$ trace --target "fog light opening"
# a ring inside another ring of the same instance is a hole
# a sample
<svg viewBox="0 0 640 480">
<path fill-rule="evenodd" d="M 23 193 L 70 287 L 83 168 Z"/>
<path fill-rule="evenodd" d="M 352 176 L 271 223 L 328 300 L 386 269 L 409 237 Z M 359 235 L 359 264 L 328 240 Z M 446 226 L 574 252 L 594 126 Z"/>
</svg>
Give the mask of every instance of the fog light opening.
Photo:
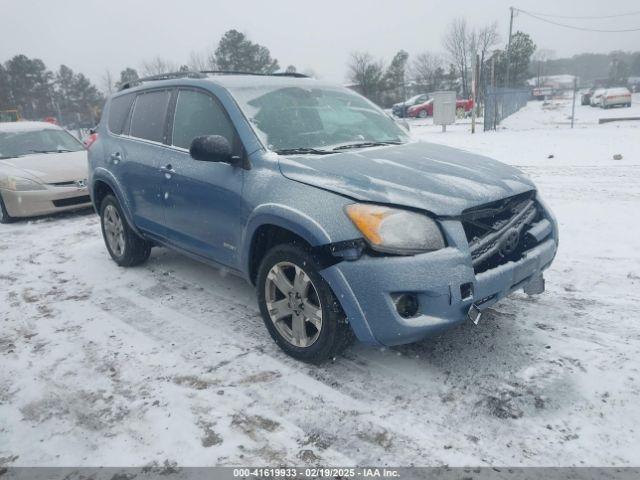
<svg viewBox="0 0 640 480">
<path fill-rule="evenodd" d="M 419 300 L 415 294 L 401 294 L 395 297 L 394 302 L 398 313 L 401 317 L 405 318 L 409 318 L 414 317 L 418 314 L 419 306 Z"/>
<path fill-rule="evenodd" d="M 469 282 L 470 283 L 465 283 L 460 285 L 460 291 L 462 301 L 472 299 L 474 294 L 473 289 L 473 283 Z"/>
</svg>

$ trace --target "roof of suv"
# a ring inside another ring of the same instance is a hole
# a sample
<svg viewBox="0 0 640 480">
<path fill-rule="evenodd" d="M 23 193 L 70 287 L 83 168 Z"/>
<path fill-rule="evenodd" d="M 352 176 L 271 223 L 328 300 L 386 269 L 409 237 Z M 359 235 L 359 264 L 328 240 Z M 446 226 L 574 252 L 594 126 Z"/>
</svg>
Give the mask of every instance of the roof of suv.
<svg viewBox="0 0 640 480">
<path fill-rule="evenodd" d="M 120 92 L 144 86 L 148 87 L 153 85 L 157 82 L 173 82 L 182 80 L 212 82 L 224 87 L 240 87 L 261 85 L 276 86 L 295 86 L 310 82 L 316 85 L 333 85 L 302 75 L 278 74 L 270 75 L 266 74 L 236 73 L 229 73 L 217 72 L 213 73 L 201 72 L 180 72 L 143 78 L 133 82 L 126 84 L 121 88 Z"/>
</svg>

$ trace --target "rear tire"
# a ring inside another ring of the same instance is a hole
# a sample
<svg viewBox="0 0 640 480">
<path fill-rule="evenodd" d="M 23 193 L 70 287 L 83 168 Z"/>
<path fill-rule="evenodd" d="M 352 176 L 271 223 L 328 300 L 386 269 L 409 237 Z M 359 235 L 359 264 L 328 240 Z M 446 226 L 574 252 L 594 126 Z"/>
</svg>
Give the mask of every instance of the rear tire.
<svg viewBox="0 0 640 480">
<path fill-rule="evenodd" d="M 1 194 L 0 197 L 0 224 L 7 224 L 12 223 L 15 219 L 9 215 L 7 211 L 3 200 Z"/>
<path fill-rule="evenodd" d="M 112 195 L 107 195 L 102 201 L 100 205 L 100 213 L 102 233 L 108 251 L 112 258 L 119 266 L 128 267 L 138 265 L 144 263 L 149 257 L 151 249 L 151 244 L 138 235 L 129 225 L 116 198 Z"/>
<path fill-rule="evenodd" d="M 273 339 L 284 352 L 296 359 L 316 364 L 335 357 L 354 341 L 354 336 L 336 297 L 319 273 L 315 262 L 311 254 L 297 245 L 284 244 L 273 247 L 265 256 L 259 268 L 256 285 L 260 310 L 266 327 Z M 297 329 L 293 326 L 297 318 L 301 327 Z M 287 278 L 283 279 L 278 274 L 282 274 Z"/>
<path fill-rule="evenodd" d="M 421 110 L 418 115 L 419 118 L 426 118 L 428 116 L 428 112 L 425 110 Z"/>
</svg>

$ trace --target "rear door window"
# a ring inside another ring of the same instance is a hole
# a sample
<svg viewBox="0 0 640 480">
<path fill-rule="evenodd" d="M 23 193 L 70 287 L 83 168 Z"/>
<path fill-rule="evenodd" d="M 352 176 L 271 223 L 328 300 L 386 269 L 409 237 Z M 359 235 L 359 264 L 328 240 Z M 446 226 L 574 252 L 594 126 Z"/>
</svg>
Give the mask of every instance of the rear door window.
<svg viewBox="0 0 640 480">
<path fill-rule="evenodd" d="M 166 117 L 171 94 L 171 90 L 162 90 L 143 93 L 137 96 L 131 119 L 130 132 L 131 136 L 156 142 L 163 143 L 165 139 L 165 129 Z"/>
<path fill-rule="evenodd" d="M 177 147 L 189 149 L 194 138 L 204 135 L 219 135 L 225 137 L 233 147 L 236 143 L 235 130 L 223 107 L 215 98 L 208 94 L 192 90 L 180 90 L 177 99 L 173 127 L 172 144 Z"/>
<path fill-rule="evenodd" d="M 115 134 L 122 134 L 124 123 L 129 111 L 134 96 L 133 93 L 112 98 L 109 109 L 108 126 L 109 131 Z"/>
</svg>

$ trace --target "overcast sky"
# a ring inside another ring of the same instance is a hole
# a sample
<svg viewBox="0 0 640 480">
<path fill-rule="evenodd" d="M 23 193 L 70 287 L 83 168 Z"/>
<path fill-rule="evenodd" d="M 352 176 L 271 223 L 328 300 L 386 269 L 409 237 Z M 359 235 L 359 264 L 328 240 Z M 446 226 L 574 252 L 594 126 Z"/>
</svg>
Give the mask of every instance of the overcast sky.
<svg viewBox="0 0 640 480">
<path fill-rule="evenodd" d="M 503 42 L 507 36 L 510 5 L 526 10 L 547 14 L 575 16 L 597 16 L 640 11 L 639 0 L 489 0 L 475 1 L 453 0 L 443 1 L 421 0 L 387 1 L 369 0 L 234 0 L 230 1 L 212 0 L 64 0 L 0 0 L 0 62 L 20 53 L 42 59 L 51 70 L 63 63 L 88 75 L 102 88 L 101 79 L 108 68 L 116 78 L 125 66 L 139 67 L 142 62 L 159 55 L 178 64 L 186 62 L 191 51 L 199 52 L 214 48 L 223 33 L 232 28 L 242 31 L 254 41 L 267 46 L 283 68 L 292 63 L 300 70 L 311 69 L 321 78 L 344 83 L 349 52 L 364 49 L 388 61 L 398 49 L 404 49 L 413 55 L 426 50 L 440 52 L 443 34 L 448 24 L 456 17 L 465 16 L 470 24 L 480 26 L 498 20 Z M 514 20 L 514 30 L 523 30 L 531 35 L 539 48 L 553 49 L 559 58 L 582 52 L 603 52 L 640 49 L 640 31 L 625 33 L 594 33 L 560 28 L 520 14 Z M 553 19 L 558 22 L 603 29 L 640 28 L 640 15 L 621 18 L 588 20 Z"/>
</svg>

